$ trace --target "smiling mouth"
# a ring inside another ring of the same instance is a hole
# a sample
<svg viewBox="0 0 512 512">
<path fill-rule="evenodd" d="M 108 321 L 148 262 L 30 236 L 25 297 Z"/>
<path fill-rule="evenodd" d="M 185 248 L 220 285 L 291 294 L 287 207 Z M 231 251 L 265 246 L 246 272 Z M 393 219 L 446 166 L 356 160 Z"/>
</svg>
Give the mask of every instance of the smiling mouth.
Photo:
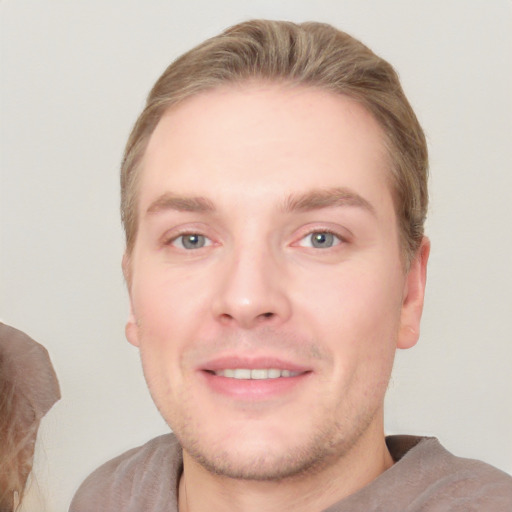
<svg viewBox="0 0 512 512">
<path fill-rule="evenodd" d="M 259 380 L 274 379 L 295 377 L 306 372 L 293 371 L 285 369 L 284 370 L 273 368 L 269 369 L 261 368 L 254 369 L 240 368 L 234 369 L 224 369 L 208 372 L 214 375 L 231 379 L 246 380 Z"/>
</svg>

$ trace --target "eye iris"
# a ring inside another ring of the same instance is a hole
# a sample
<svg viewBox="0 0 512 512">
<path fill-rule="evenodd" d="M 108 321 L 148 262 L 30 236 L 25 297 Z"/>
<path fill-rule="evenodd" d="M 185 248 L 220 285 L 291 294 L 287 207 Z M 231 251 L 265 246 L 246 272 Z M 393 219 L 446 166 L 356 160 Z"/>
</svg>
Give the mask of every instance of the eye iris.
<svg viewBox="0 0 512 512">
<path fill-rule="evenodd" d="M 197 249 L 203 247 L 205 244 L 205 237 L 202 235 L 195 234 L 192 234 L 188 235 L 184 235 L 182 238 L 182 242 L 183 246 L 187 249 Z"/>
<path fill-rule="evenodd" d="M 313 247 L 318 248 L 328 248 L 333 246 L 334 239 L 334 235 L 330 233 L 324 232 L 320 232 L 311 234 L 311 239 Z"/>
</svg>

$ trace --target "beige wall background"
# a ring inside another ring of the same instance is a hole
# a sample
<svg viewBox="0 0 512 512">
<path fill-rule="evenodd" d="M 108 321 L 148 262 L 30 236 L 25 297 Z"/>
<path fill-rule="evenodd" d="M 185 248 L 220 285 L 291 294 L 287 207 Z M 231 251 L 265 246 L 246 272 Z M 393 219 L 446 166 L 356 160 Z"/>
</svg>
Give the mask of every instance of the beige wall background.
<svg viewBox="0 0 512 512">
<path fill-rule="evenodd" d="M 421 342 L 414 349 L 399 353 L 387 402 L 387 430 L 391 433 L 435 434 L 453 453 L 482 459 L 512 473 L 512 168 L 512 3 L 508 0 L 314 0 L 213 0 L 111 0 L 5 0 L 0 3 L 0 171 L 0 318 L 30 335 L 48 348 L 60 379 L 63 398 L 44 420 L 38 441 L 35 477 L 24 509 L 30 511 L 65 511 L 81 480 L 100 463 L 167 430 L 147 393 L 136 350 L 123 340 L 127 303 L 120 267 L 123 245 L 118 210 L 118 169 L 124 142 L 152 83 L 175 56 L 227 26 L 251 17 L 328 21 L 353 34 L 395 65 L 427 134 L 431 153 L 431 208 L 427 228 L 433 244 Z"/>
</svg>

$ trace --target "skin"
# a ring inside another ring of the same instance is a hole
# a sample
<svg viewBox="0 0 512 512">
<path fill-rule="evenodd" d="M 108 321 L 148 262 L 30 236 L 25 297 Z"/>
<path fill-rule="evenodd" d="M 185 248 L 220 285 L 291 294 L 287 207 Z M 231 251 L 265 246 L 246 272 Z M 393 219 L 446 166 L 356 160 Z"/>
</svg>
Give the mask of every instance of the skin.
<svg viewBox="0 0 512 512">
<path fill-rule="evenodd" d="M 156 127 L 145 154 L 138 201 L 138 231 L 133 252 L 124 258 L 124 270 L 130 288 L 131 314 L 126 329 L 128 340 L 140 349 L 145 375 L 154 401 L 184 447 L 184 472 L 179 485 L 179 510 L 321 510 L 364 486 L 393 464 L 383 434 L 383 402 L 396 348 L 408 348 L 417 342 L 423 301 L 429 245 L 426 238 L 406 272 L 400 250 L 398 227 L 389 182 L 389 173 L 380 127 L 365 109 L 348 98 L 311 88 L 266 84 L 248 84 L 236 88 L 227 86 L 193 97 L 167 113 Z M 239 368 L 289 366 L 300 372 L 281 389 L 275 382 L 249 384 L 211 374 L 220 367 L 231 368 L 237 363 Z"/>
</svg>

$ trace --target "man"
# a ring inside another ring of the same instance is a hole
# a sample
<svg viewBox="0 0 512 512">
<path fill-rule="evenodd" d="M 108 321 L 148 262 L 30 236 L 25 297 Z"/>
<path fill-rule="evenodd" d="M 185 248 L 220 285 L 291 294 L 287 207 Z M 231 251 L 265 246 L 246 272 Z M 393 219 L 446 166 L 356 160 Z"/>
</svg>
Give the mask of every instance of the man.
<svg viewBox="0 0 512 512">
<path fill-rule="evenodd" d="M 384 438 L 383 402 L 396 348 L 411 348 L 418 339 L 430 245 L 422 230 L 427 208 L 427 152 L 424 135 L 391 66 L 353 38 L 324 24 L 251 21 L 234 27 L 185 54 L 166 70 L 154 87 L 128 141 L 122 168 L 122 215 L 127 237 L 123 267 L 130 294 L 131 312 L 126 329 L 127 339 L 140 349 L 145 376 L 154 401 L 175 434 L 160 437 L 107 463 L 87 479 L 71 504 L 71 511 L 111 511 L 292 510 L 296 511 L 509 510 L 512 505 L 512 478 L 488 465 L 451 456 L 433 439 L 404 436 Z"/>
</svg>

